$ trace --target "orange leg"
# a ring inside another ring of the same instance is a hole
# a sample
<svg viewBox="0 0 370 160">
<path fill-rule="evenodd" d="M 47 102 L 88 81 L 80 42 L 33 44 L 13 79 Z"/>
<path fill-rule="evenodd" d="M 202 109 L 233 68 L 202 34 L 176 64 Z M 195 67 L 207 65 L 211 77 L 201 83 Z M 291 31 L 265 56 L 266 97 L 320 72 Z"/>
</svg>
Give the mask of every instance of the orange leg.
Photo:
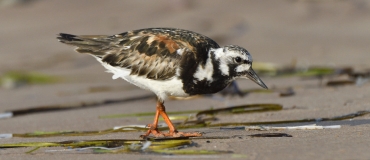
<svg viewBox="0 0 370 160">
<path fill-rule="evenodd" d="M 156 113 L 155 115 L 153 124 L 148 124 L 149 129 L 146 133 L 146 134 L 139 136 L 142 138 L 144 138 L 152 134 L 156 137 L 165 137 L 163 136 L 170 137 L 193 137 L 200 136 L 203 134 L 196 132 L 192 133 L 180 132 L 177 131 L 169 118 L 165 110 L 165 105 L 164 107 L 163 102 L 160 102 L 158 99 L 156 107 Z M 157 129 L 159 115 L 161 115 L 165 121 L 169 128 L 169 132 L 167 133 L 163 133 L 158 130 L 158 127 Z"/>
</svg>

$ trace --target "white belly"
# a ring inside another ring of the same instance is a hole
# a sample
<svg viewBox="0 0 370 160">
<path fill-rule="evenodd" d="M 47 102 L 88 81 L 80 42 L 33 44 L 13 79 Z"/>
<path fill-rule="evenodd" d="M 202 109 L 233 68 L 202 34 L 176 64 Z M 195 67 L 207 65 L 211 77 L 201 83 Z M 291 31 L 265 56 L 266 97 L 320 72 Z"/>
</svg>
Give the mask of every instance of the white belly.
<svg viewBox="0 0 370 160">
<path fill-rule="evenodd" d="M 188 96 L 189 95 L 184 92 L 183 88 L 183 82 L 182 84 L 181 80 L 176 77 L 166 80 L 156 80 L 148 79 L 142 76 L 130 75 L 131 70 L 125 68 L 117 67 L 112 66 L 104 62 L 102 62 L 99 58 L 95 58 L 108 70 L 106 71 L 115 74 L 111 77 L 114 79 L 121 78 L 141 88 L 149 90 L 153 92 L 157 95 L 159 99 L 164 100 L 169 96 L 173 96 L 182 97 Z"/>
</svg>

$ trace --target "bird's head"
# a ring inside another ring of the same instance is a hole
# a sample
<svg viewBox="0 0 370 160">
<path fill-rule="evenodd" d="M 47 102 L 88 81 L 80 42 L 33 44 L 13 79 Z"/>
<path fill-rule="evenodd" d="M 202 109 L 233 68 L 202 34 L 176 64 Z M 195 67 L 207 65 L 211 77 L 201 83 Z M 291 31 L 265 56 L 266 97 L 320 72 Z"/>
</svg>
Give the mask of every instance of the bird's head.
<svg viewBox="0 0 370 160">
<path fill-rule="evenodd" d="M 216 49 L 213 51 L 214 55 L 214 57 L 219 63 L 220 70 L 222 75 L 228 76 L 234 79 L 237 78 L 246 78 L 251 80 L 256 83 L 260 86 L 266 89 L 268 88 L 258 76 L 252 68 L 252 58 L 249 52 L 245 49 L 239 46 L 233 45 L 228 45 L 221 48 Z"/>
</svg>

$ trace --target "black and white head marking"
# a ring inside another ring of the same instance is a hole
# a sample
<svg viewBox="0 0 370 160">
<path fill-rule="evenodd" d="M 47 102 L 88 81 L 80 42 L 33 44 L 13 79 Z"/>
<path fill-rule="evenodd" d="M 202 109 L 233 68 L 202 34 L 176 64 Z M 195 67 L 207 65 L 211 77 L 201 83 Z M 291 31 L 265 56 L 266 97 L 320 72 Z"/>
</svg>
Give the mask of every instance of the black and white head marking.
<svg viewBox="0 0 370 160">
<path fill-rule="evenodd" d="M 234 45 L 228 45 L 226 46 L 218 49 L 216 49 L 215 53 L 214 51 L 216 59 L 220 62 L 219 69 L 221 70 L 222 74 L 227 75 L 232 79 L 239 78 L 247 78 L 258 84 L 260 86 L 266 89 L 268 88 L 258 76 L 252 68 L 252 63 L 253 61 L 251 56 L 249 52 L 245 49 L 241 47 Z"/>
<path fill-rule="evenodd" d="M 215 59 L 219 61 L 220 65 L 219 64 L 219 68 L 222 74 L 226 76 L 231 76 L 236 78 L 242 75 L 251 68 L 252 62 L 252 58 L 248 51 L 245 49 L 241 47 L 234 45 L 228 45 L 221 48 L 215 49 L 214 48 Z"/>
</svg>

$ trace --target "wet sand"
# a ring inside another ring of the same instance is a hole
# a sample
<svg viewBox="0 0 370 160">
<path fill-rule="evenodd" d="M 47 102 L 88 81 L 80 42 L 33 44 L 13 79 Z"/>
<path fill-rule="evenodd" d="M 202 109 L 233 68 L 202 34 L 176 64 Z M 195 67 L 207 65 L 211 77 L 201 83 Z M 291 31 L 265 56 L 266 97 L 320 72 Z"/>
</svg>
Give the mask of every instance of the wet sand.
<svg viewBox="0 0 370 160">
<path fill-rule="evenodd" d="M 192 1 L 167 0 L 155 1 L 94 1 L 86 0 L 74 1 L 38 0 L 22 5 L 7 6 L 0 8 L 0 75 L 13 71 L 35 72 L 60 77 L 61 81 L 55 84 L 31 85 L 10 89 L 0 88 L 0 112 L 39 106 L 85 102 L 113 99 L 130 98 L 152 94 L 148 91 L 142 90 L 122 80 L 112 80 L 110 73 L 106 73 L 103 67 L 90 56 L 75 53 L 72 48 L 59 43 L 56 39 L 56 34 L 61 32 L 75 34 L 115 34 L 134 29 L 153 27 L 173 27 L 186 29 L 202 33 L 217 41 L 220 45 L 235 44 L 245 47 L 252 55 L 255 62 L 267 62 L 282 66 L 288 65 L 295 61 L 297 66 L 304 67 L 312 66 L 351 67 L 360 72 L 369 67 L 370 51 L 370 2 L 364 0 L 344 1 L 279 0 L 251 1 Z M 228 139 L 198 139 L 191 140 L 198 145 L 190 149 L 199 149 L 232 151 L 232 154 L 172 156 L 153 154 L 74 154 L 62 152 L 44 152 L 49 148 L 43 148 L 31 154 L 25 154 L 32 148 L 0 149 L 0 159 L 119 159 L 201 158 L 288 159 L 369 159 L 370 137 L 370 114 L 353 119 L 340 121 L 319 122 L 318 125 L 341 125 L 341 129 L 276 131 L 221 130 L 217 128 L 203 128 L 184 130 L 205 132 L 205 136 L 236 136 Z M 256 103 L 279 103 L 285 108 L 281 111 L 246 114 L 217 115 L 217 123 L 275 121 L 311 118 L 333 117 L 370 109 L 370 84 L 365 82 L 362 86 L 350 85 L 335 87 L 320 86 L 318 79 L 304 79 L 297 77 L 261 77 L 269 88 L 294 87 L 295 96 L 280 97 L 278 93 L 267 94 L 253 93 L 243 97 L 225 97 L 221 100 L 216 98 L 202 97 L 189 100 L 169 100 L 165 103 L 168 111 L 198 110 Z M 136 124 L 144 125 L 152 121 L 152 117 L 141 119 L 134 117 L 110 119 L 100 119 L 99 116 L 128 113 L 151 112 L 155 110 L 155 98 L 147 98 L 141 100 L 110 104 L 94 107 L 32 114 L 4 119 L 0 119 L 0 133 L 24 133 L 38 131 L 61 131 L 70 130 L 81 131 L 102 130 L 118 126 Z M 18 138 L 0 139 L 0 144 L 10 143 L 42 141 L 46 142 L 76 140 L 115 139 L 139 139 L 140 132 L 128 132 L 94 136 L 35 138 Z M 293 137 L 276 137 L 254 138 L 247 135 L 262 133 L 287 133 Z M 246 80 L 237 80 L 242 90 L 258 88 L 253 82 Z M 110 89 L 91 92 L 91 88 L 108 88 Z M 313 124 L 301 123 L 296 125 Z"/>
</svg>

